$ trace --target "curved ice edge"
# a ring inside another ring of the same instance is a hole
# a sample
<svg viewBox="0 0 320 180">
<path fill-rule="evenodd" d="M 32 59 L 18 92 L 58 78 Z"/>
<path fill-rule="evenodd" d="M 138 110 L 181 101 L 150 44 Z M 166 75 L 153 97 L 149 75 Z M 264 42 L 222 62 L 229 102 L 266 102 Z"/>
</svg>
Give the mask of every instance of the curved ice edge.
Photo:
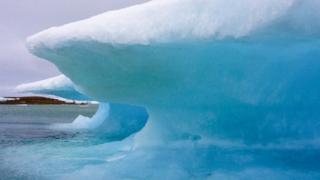
<svg viewBox="0 0 320 180">
<path fill-rule="evenodd" d="M 122 139 L 127 137 L 137 132 L 143 128 L 146 123 L 148 118 L 148 114 L 144 108 L 135 106 L 108 103 L 100 102 L 99 107 L 96 113 L 91 117 L 87 117 L 80 114 L 72 123 L 66 124 L 61 123 L 52 125 L 52 128 L 66 130 L 92 131 L 96 133 L 100 136 L 113 137 L 117 137 L 117 139 Z M 43 80 L 30 83 L 22 84 L 16 87 L 16 91 L 23 93 L 30 93 L 46 95 L 52 95 L 63 98 L 75 100 L 91 100 L 93 99 L 82 94 L 69 78 L 63 75 L 60 75 L 55 77 Z"/>
<path fill-rule="evenodd" d="M 139 131 L 144 127 L 147 122 L 148 118 L 148 114 L 144 108 L 133 106 L 119 104 L 99 103 L 99 107 L 96 113 L 92 117 L 88 117 L 80 115 L 71 123 L 66 124 L 62 123 L 52 125 L 52 128 L 62 130 L 81 131 L 85 131 L 94 133 L 101 137 L 101 136 L 106 137 L 110 139 L 123 139 Z"/>
<path fill-rule="evenodd" d="M 91 118 L 86 116 L 80 115 L 71 123 L 66 124 L 62 123 L 58 124 L 55 124 L 54 127 L 60 129 L 69 129 L 90 130 L 94 129 L 100 126 L 105 120 L 109 118 L 110 110 L 110 104 L 108 103 L 99 103 L 99 107 L 96 113 Z"/>
<path fill-rule="evenodd" d="M 97 111 L 92 118 L 90 118 L 80 115 L 72 122 L 72 127 L 78 129 L 84 129 L 82 128 L 89 129 L 94 129 L 99 127 L 103 122 L 109 118 L 110 110 L 110 105 L 107 103 L 100 103 Z"/>
</svg>

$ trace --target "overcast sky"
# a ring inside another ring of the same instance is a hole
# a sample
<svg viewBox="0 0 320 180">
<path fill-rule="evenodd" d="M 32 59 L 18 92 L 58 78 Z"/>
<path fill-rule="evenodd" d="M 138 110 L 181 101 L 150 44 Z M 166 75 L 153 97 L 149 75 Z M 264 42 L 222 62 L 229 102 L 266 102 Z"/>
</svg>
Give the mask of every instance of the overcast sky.
<svg viewBox="0 0 320 180">
<path fill-rule="evenodd" d="M 58 71 L 53 65 L 30 54 L 25 47 L 25 40 L 27 36 L 31 35 L 47 28 L 90 17 L 112 9 L 117 9 L 139 3 L 145 2 L 147 0 L 1 0 L 0 3 L 0 96 L 5 96 L 16 95 L 12 90 L 17 84 L 39 80 L 57 75 L 60 73 Z"/>
</svg>

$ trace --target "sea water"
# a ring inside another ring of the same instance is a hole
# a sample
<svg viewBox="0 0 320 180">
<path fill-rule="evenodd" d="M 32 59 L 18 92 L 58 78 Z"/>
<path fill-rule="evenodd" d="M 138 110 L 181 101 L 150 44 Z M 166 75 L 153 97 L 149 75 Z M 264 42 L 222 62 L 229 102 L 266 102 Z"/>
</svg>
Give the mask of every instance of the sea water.
<svg viewBox="0 0 320 180">
<path fill-rule="evenodd" d="M 80 145 L 83 143 L 89 143 L 85 140 L 90 136 L 90 133 L 82 133 L 55 129 L 51 126 L 58 123 L 70 123 L 80 114 L 90 116 L 96 111 L 97 107 L 96 105 L 81 106 L 82 105 L 0 105 L 0 160 L 0 179 L 33 179 L 36 177 L 40 178 L 48 165 L 42 166 L 44 161 L 40 160 L 45 156 L 45 153 L 49 153 L 47 161 L 54 160 L 59 161 L 53 156 L 59 155 L 58 151 L 68 142 Z M 27 171 L 28 168 L 38 166 L 36 172 Z"/>
<path fill-rule="evenodd" d="M 133 152 L 132 136 L 120 141 L 113 142 L 101 138 L 93 133 L 85 131 L 75 131 L 56 129 L 54 125 L 58 123 L 70 123 L 80 114 L 91 116 L 97 109 L 96 105 L 85 106 L 73 105 L 43 106 L 30 106 L 1 105 L 0 110 L 0 179 L 85 179 L 90 177 L 94 179 L 122 179 L 118 170 L 123 168 L 122 178 L 127 179 L 160 179 L 164 177 L 168 179 L 315 179 L 320 178 L 320 147 L 318 141 L 298 141 L 285 144 L 251 145 L 240 142 L 235 142 L 219 139 L 212 140 L 208 142 L 193 140 L 191 144 L 187 141 L 171 144 L 164 148 L 160 146 L 147 148 L 142 151 Z M 120 164 L 134 159 L 134 168 L 129 164 Z M 109 172 L 118 172 L 116 175 Z M 126 161 L 122 161 L 125 157 Z"/>
</svg>

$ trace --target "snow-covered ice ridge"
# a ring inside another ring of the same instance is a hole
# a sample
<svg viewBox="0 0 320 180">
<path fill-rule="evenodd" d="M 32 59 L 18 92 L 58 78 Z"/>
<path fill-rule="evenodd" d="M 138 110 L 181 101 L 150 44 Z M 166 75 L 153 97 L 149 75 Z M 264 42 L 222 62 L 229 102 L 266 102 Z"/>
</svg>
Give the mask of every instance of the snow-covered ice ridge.
<svg viewBox="0 0 320 180">
<path fill-rule="evenodd" d="M 281 26 L 281 28 L 291 28 L 295 30 L 304 31 L 310 30 L 314 28 L 319 28 L 319 13 L 317 9 L 319 2 L 312 0 L 261 0 L 259 1 L 247 0 L 234 1 L 230 0 L 200 0 L 196 2 L 189 0 L 157 0 L 123 9 L 104 13 L 100 15 L 84 20 L 57 27 L 53 27 L 28 38 L 27 40 L 29 49 L 37 51 L 38 46 L 53 48 L 61 46 L 66 46 L 74 41 L 91 41 L 116 45 L 132 45 L 137 44 L 142 45 L 158 43 L 176 43 L 180 41 L 205 40 L 214 38 L 218 39 L 227 38 L 236 38 L 248 36 L 258 30 L 275 26 Z M 305 21 L 313 17 L 313 23 L 305 22 Z M 309 13 L 304 13 L 307 9 Z"/>
<path fill-rule="evenodd" d="M 248 0 L 237 1 L 205 0 L 201 0 L 196 3 L 191 0 L 164 0 L 160 1 L 153 1 L 140 5 L 131 7 L 121 10 L 108 12 L 85 20 L 73 23 L 60 27 L 55 27 L 28 38 L 28 47 L 32 49 L 42 45 L 47 47 L 64 46 L 69 42 L 74 40 L 91 41 L 97 41 L 102 43 L 119 44 L 149 44 L 157 42 L 176 42 L 180 40 L 191 39 L 202 39 L 217 36 L 221 38 L 228 36 L 234 37 L 238 37 L 247 35 L 258 28 L 268 25 L 271 21 L 283 15 L 292 5 L 294 1 L 290 0 L 274 1 L 276 0 L 264 0 L 252 3 L 254 1 Z M 246 11 L 242 10 L 246 7 Z"/>
</svg>

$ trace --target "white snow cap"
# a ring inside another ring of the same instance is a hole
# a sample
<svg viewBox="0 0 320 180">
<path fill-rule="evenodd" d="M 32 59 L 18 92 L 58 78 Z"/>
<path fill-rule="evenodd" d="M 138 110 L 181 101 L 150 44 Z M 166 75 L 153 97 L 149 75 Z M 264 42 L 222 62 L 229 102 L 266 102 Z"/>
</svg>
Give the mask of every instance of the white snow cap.
<svg viewBox="0 0 320 180">
<path fill-rule="evenodd" d="M 267 25 L 274 20 L 280 17 L 291 7 L 295 0 L 229 0 L 155 0 L 146 3 L 119 10 L 107 12 L 97 16 L 84 20 L 72 23 L 59 27 L 54 27 L 42 32 L 28 38 L 27 42 L 28 46 L 31 51 L 38 46 L 42 46 L 50 48 L 66 45 L 66 42 L 79 41 L 94 41 L 113 44 L 149 44 L 155 42 L 161 43 L 197 39 L 235 37 L 245 36 L 256 29 Z"/>
</svg>

